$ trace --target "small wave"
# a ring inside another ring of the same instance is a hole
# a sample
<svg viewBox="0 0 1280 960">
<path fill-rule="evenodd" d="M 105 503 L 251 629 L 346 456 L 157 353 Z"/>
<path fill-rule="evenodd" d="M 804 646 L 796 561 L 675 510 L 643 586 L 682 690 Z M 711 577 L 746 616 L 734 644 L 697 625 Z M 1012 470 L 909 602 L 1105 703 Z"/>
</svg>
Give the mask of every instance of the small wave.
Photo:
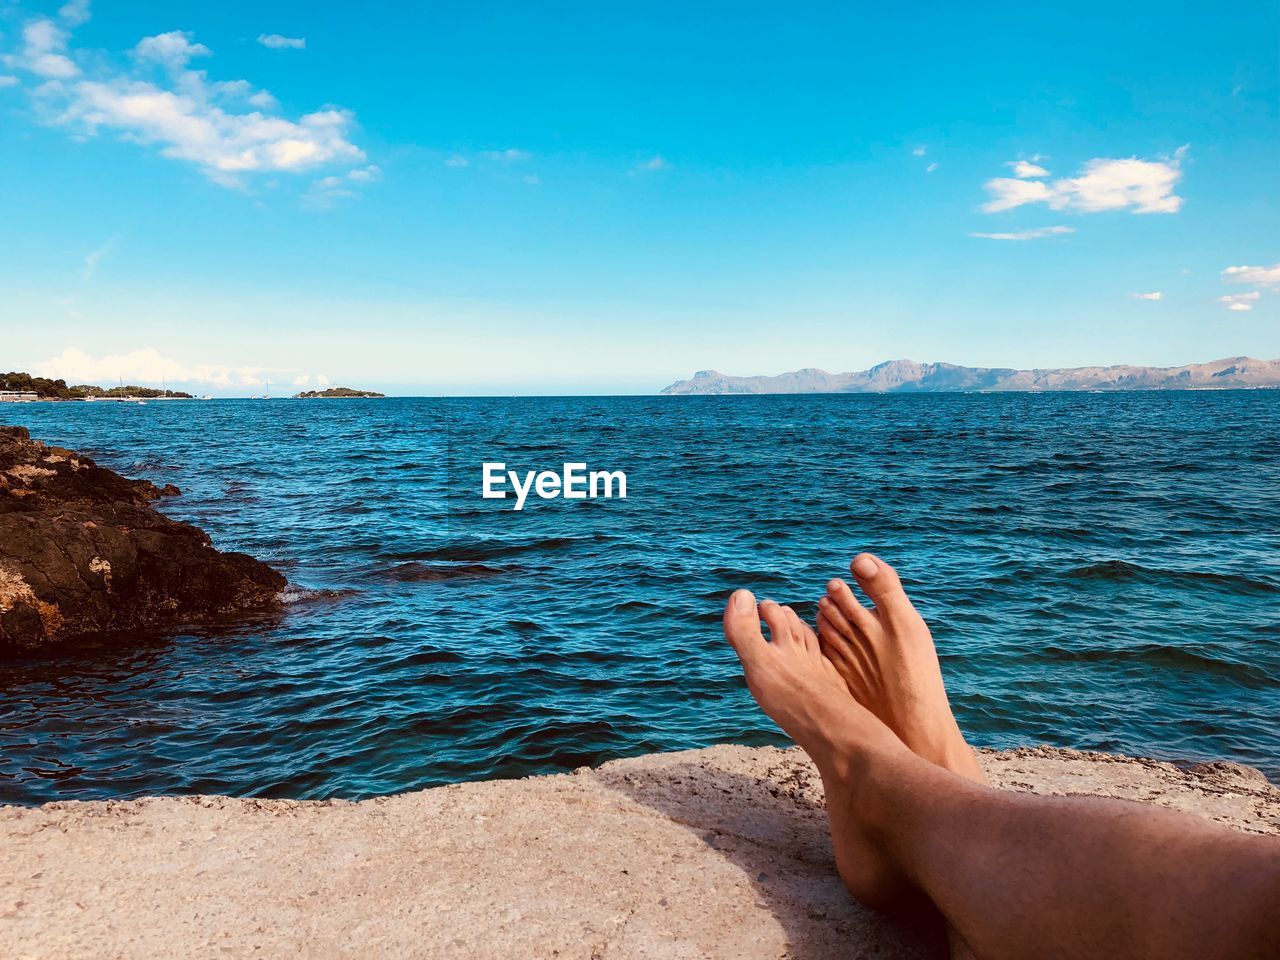
<svg viewBox="0 0 1280 960">
<path fill-rule="evenodd" d="M 1268 579 L 1257 579 L 1241 575 L 1201 571 L 1173 570 L 1149 567 L 1121 560 L 1107 560 L 1073 568 L 1065 573 L 1068 578 L 1119 583 L 1145 583 L 1189 586 L 1217 586 L 1228 587 L 1238 592 L 1259 595 L 1269 595 L 1280 592 L 1280 588 Z"/>
<path fill-rule="evenodd" d="M 405 562 L 386 572 L 386 577 L 393 580 L 405 582 L 429 582 L 494 577 L 522 571 L 524 569 L 517 565 L 495 566 L 479 563 L 465 563 L 453 565 L 429 564 L 418 562 Z"/>
<path fill-rule="evenodd" d="M 286 605 L 292 605 L 311 602 L 335 602 L 359 592 L 353 589 L 317 589 L 307 588 L 292 584 L 288 584 L 277 596 L 279 602 Z"/>
<path fill-rule="evenodd" d="M 585 538 L 563 537 L 549 537 L 524 541 L 503 541 L 460 543 L 414 551 L 384 555 L 385 559 L 405 562 L 426 561 L 469 562 L 481 562 L 493 558 L 535 552 L 546 552 L 563 550 L 583 541 Z"/>
<path fill-rule="evenodd" d="M 1254 687 L 1265 686 L 1273 682 L 1267 671 L 1258 666 L 1218 655 L 1202 648 L 1196 649 L 1156 643 L 1145 643 L 1133 647 L 1105 649 L 1070 649 L 1055 645 L 1044 646 L 1036 654 L 1041 657 L 1062 662 L 1105 663 L 1125 665 L 1137 663 L 1163 669 L 1174 669 L 1213 674 L 1231 679 L 1246 686 Z"/>
</svg>

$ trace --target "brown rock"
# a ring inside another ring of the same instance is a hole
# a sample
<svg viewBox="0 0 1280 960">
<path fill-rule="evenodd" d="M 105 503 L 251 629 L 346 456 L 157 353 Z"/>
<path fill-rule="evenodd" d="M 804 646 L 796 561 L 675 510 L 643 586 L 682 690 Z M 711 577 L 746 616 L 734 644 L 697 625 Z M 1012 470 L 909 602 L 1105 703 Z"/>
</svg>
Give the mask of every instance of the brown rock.
<svg viewBox="0 0 1280 960">
<path fill-rule="evenodd" d="M 286 581 L 278 572 L 245 554 L 217 552 L 204 530 L 160 515 L 149 502 L 179 492 L 172 484 L 160 489 L 148 481 L 127 479 L 80 454 L 31 440 L 24 427 L 0 427 L 0 656 L 88 634 L 119 632 L 192 620 L 274 605 Z"/>
</svg>

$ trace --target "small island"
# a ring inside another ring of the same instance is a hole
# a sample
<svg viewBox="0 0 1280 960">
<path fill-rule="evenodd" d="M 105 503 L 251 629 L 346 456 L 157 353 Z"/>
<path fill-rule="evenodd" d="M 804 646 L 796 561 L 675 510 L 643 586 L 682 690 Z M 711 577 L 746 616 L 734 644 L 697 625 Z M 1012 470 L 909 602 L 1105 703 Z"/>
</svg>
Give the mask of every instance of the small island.
<svg viewBox="0 0 1280 960">
<path fill-rule="evenodd" d="M 338 386 L 319 390 L 303 391 L 294 396 L 299 399 L 306 399 L 359 398 L 385 398 L 384 394 L 374 391 L 353 389 L 347 387 Z"/>
</svg>

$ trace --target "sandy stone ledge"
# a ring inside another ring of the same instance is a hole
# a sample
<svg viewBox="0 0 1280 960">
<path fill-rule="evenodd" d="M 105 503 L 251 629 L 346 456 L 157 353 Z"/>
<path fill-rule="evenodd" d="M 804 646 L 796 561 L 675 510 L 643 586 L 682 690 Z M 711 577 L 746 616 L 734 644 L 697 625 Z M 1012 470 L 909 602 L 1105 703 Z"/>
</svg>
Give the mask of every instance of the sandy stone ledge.
<svg viewBox="0 0 1280 960">
<path fill-rule="evenodd" d="M 592 958 L 903 958 L 924 956 L 921 947 L 848 899 L 833 872 L 816 772 L 798 750 L 722 746 L 704 750 L 645 756 L 565 775 L 456 785 L 359 803 L 275 801 L 185 797 L 0 808 L 0 954 L 7 958 L 263 957 Z M 995 782 L 1005 789 L 1121 797 L 1175 807 L 1247 831 L 1280 834 L 1280 791 L 1247 766 L 1212 764 L 1185 771 L 1165 763 L 1041 748 L 984 754 L 983 763 Z"/>
</svg>

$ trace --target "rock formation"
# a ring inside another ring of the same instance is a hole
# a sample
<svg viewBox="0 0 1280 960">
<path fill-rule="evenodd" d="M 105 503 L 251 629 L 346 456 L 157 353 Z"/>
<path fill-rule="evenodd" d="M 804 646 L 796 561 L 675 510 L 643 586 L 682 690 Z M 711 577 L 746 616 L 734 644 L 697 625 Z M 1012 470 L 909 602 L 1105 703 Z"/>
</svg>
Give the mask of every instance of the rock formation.
<svg viewBox="0 0 1280 960">
<path fill-rule="evenodd" d="M 172 484 L 159 489 L 147 480 L 129 480 L 75 452 L 31 440 L 24 427 L 0 427 L 0 657 L 87 634 L 115 632 L 191 621 L 275 604 L 286 580 L 270 567 L 244 554 L 218 552 L 201 529 L 166 517 L 149 505 L 156 499 L 180 493 Z"/>
</svg>

